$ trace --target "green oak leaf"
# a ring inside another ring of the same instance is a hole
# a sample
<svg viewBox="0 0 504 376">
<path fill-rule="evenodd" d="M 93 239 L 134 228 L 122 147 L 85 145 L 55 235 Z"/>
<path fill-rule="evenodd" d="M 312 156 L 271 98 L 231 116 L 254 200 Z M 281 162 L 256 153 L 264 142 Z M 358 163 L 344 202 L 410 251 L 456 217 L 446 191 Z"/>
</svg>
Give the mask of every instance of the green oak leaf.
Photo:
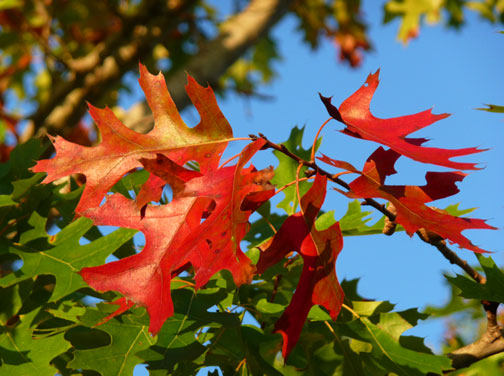
<svg viewBox="0 0 504 376">
<path fill-rule="evenodd" d="M 415 375 L 422 376 L 430 372 L 440 374 L 451 367 L 451 360 L 445 356 L 438 356 L 428 353 L 425 346 L 419 346 L 421 339 L 402 338 L 401 334 L 415 325 L 419 319 L 425 319 L 427 315 L 418 313 L 414 308 L 400 312 L 392 312 L 382 313 L 368 317 L 359 316 L 351 321 L 343 324 L 331 324 L 337 334 L 371 344 L 372 348 L 371 352 L 361 352 L 360 356 L 365 366 L 380 369 L 384 372 L 392 372 L 399 375 L 406 376 Z"/>
<path fill-rule="evenodd" d="M 32 177 L 33 173 L 28 170 L 28 168 L 32 167 L 43 153 L 47 146 L 43 146 L 40 139 L 29 139 L 26 143 L 18 145 L 12 150 L 9 156 L 9 160 L 7 162 L 0 164 L 0 194 L 10 194 L 12 191 L 12 187 L 10 182 L 25 179 Z"/>
<path fill-rule="evenodd" d="M 129 229 L 119 229 L 86 245 L 80 245 L 79 240 L 93 226 L 91 220 L 86 218 L 80 218 L 63 229 L 51 239 L 52 248 L 38 252 L 27 245 L 16 243 L 10 244 L 8 251 L 20 257 L 23 262 L 21 269 L 7 275 L 0 279 L 0 287 L 6 287 L 35 276 L 44 274 L 55 275 L 56 283 L 50 301 L 55 301 L 79 289 L 87 286 L 78 273 L 81 268 L 103 264 L 108 256 L 124 243 L 133 237 L 136 231 Z M 25 238 L 29 239 L 35 234 L 40 235 L 40 218 L 35 220 L 36 226 L 33 233 Z"/>
<path fill-rule="evenodd" d="M 46 229 L 47 218 L 43 217 L 36 211 L 31 214 L 31 215 L 28 221 L 28 224 L 33 227 L 33 228 L 26 231 L 21 234 L 20 239 L 20 244 L 27 244 L 32 241 L 42 238 L 48 239 L 49 235 L 47 234 Z"/>
<path fill-rule="evenodd" d="M 191 319 L 182 314 L 176 313 L 166 321 L 158 335 L 156 344 L 136 354 L 147 363 L 150 376 L 159 376 L 169 374 L 195 374 L 195 370 L 201 366 L 197 360 L 206 351 L 206 347 L 199 342 L 195 332 L 201 325 L 197 320 Z"/>
<path fill-rule="evenodd" d="M 37 173 L 25 179 L 20 179 L 12 182 L 13 189 L 12 194 L 12 199 L 16 200 L 24 196 L 37 184 L 43 179 L 44 175 L 43 173 Z"/>
<path fill-rule="evenodd" d="M 499 353 L 487 358 L 478 361 L 474 363 L 469 367 L 450 373 L 450 376 L 502 376 L 503 372 L 504 357 L 504 353 Z"/>
<path fill-rule="evenodd" d="M 214 340 L 206 355 L 206 360 L 208 364 L 215 364 L 219 366 L 224 374 L 234 374 L 260 376 L 264 375 L 277 376 L 283 375 L 276 369 L 272 365 L 279 348 L 281 337 L 278 335 L 265 334 L 262 329 L 256 327 L 251 325 L 243 325 L 232 328 L 222 328 L 210 330 Z"/>
<path fill-rule="evenodd" d="M 86 313 L 86 308 L 80 305 L 79 303 L 71 301 L 62 301 L 57 303 L 57 308 L 52 309 L 52 308 L 46 309 L 52 316 L 72 322 L 78 322 L 78 318 L 82 316 Z"/>
<path fill-rule="evenodd" d="M 146 170 L 140 170 L 129 174 L 124 177 L 120 180 L 112 187 L 111 191 L 120 193 L 124 196 L 134 199 L 129 192 L 133 191 L 137 195 L 142 185 L 146 182 L 149 177 L 149 172 Z"/>
<path fill-rule="evenodd" d="M 278 188 L 295 181 L 298 164 L 295 160 L 278 151 L 273 152 L 279 161 L 278 167 L 276 168 L 274 178 L 270 181 Z M 305 160 L 309 160 L 311 155 L 311 148 L 303 149 L 302 142 L 304 131 L 304 127 L 301 128 L 295 127 L 291 131 L 288 140 L 283 143 L 288 150 Z M 296 197 L 296 186 L 294 184 L 283 190 L 284 198 L 277 206 L 285 211 L 289 215 L 294 214 L 298 205 Z M 307 192 L 312 183 L 305 181 L 299 182 L 299 188 L 301 196 Z M 306 171 L 306 167 L 302 167 L 299 176 L 304 178 L 304 171 Z M 319 137 L 316 145 L 316 149 L 320 146 L 321 140 Z"/>
<path fill-rule="evenodd" d="M 347 211 L 343 217 L 339 220 L 341 231 L 344 236 L 357 236 L 381 234 L 385 223 L 385 216 L 383 216 L 373 224 L 370 225 L 367 223 L 373 219 L 370 217 L 371 211 L 362 211 L 362 207 L 358 200 L 349 202 Z M 336 222 L 333 211 L 328 211 L 320 216 L 317 220 L 316 225 L 317 229 L 320 230 L 326 229 Z M 475 210 L 474 208 L 466 209 L 459 209 L 459 204 L 454 204 L 446 207 L 444 210 L 448 213 L 454 216 L 461 216 Z M 404 231 L 403 227 L 398 225 L 395 231 L 397 232 Z"/>
<path fill-rule="evenodd" d="M 3 304 L 0 305 L 0 321 L 5 323 L 6 322 L 18 313 L 33 287 L 32 281 L 26 281 L 26 282 L 18 284 L 13 285 L 5 288 L 0 288 L 0 300 Z"/>
<path fill-rule="evenodd" d="M 384 216 L 371 226 L 367 223 L 373 219 L 369 215 L 373 212 L 362 211 L 361 206 L 358 200 L 353 201 L 349 202 L 347 210 L 344 216 L 339 220 L 341 231 L 344 236 L 357 236 L 366 235 L 381 234 L 384 226 Z M 334 218 L 334 211 L 329 211 L 323 214 L 316 220 L 316 228 L 321 231 L 329 227 L 337 221 Z"/>
<path fill-rule="evenodd" d="M 240 326 L 240 320 L 237 314 L 217 311 L 211 308 L 221 304 L 228 294 L 225 289 L 212 286 L 225 284 L 223 280 L 214 277 L 207 285 L 196 294 L 192 289 L 184 288 L 172 288 L 172 297 L 174 304 L 175 314 L 167 320 L 158 334 L 156 344 L 136 354 L 147 363 L 150 376 L 159 376 L 168 374 L 181 376 L 195 374 L 205 361 L 203 355 L 207 349 L 205 344 L 213 335 L 202 328 L 218 328 L 225 327 L 232 328 Z"/>
<path fill-rule="evenodd" d="M 0 207 L 10 206 L 18 204 L 14 201 L 13 201 L 10 195 L 0 195 Z"/>
<path fill-rule="evenodd" d="M 132 375 L 134 367 L 143 361 L 135 355 L 139 351 L 144 350 L 155 343 L 156 339 L 151 336 L 148 331 L 149 321 L 147 312 L 143 309 L 136 309 L 130 314 L 124 314 L 118 317 L 112 319 L 99 326 L 98 329 L 106 333 L 110 336 L 110 342 L 107 346 L 102 346 L 90 349 L 76 349 L 74 352 L 74 358 L 68 365 L 69 368 L 78 369 L 95 370 L 103 376 L 111 376 Z M 85 327 L 93 327 L 105 317 L 104 313 L 97 309 L 93 308 L 87 308 L 85 314 L 79 318 L 81 322 Z"/>
<path fill-rule="evenodd" d="M 486 284 L 480 284 L 471 279 L 461 275 L 456 275 L 456 277 L 445 276 L 451 284 L 459 288 L 461 291 L 460 295 L 465 298 L 471 299 L 486 300 L 496 302 L 504 303 L 504 292 L 503 288 L 504 284 L 504 273 L 495 263 L 491 257 L 487 257 L 480 255 L 476 255 L 485 273 L 487 280 Z"/>
<path fill-rule="evenodd" d="M 40 308 L 24 315 L 20 315 L 20 321 L 13 327 L 7 326 L 5 322 L 0 320 L 0 358 L 1 362 L 0 371 L 0 376 L 8 376 L 12 375 L 21 376 L 30 376 L 34 375 L 41 376 L 54 376 L 59 371 L 49 363 L 52 359 L 65 352 L 71 347 L 70 343 L 64 339 L 64 333 L 60 333 L 52 336 L 38 339 L 33 337 L 33 332 L 32 323 L 36 315 L 39 314 Z"/>
</svg>

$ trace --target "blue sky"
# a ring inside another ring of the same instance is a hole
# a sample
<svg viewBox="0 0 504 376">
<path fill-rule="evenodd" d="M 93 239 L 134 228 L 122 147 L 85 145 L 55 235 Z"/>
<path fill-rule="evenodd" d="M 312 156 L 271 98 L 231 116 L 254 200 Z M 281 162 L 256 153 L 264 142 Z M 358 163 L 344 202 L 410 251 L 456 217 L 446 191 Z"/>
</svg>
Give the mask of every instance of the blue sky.
<svg viewBox="0 0 504 376">
<path fill-rule="evenodd" d="M 296 125 L 305 126 L 305 148 L 310 145 L 318 128 L 329 117 L 317 95 L 333 96 L 333 104 L 338 105 L 362 85 L 369 73 L 381 69 L 381 81 L 370 108 L 375 116 L 386 118 L 414 113 L 433 107 L 435 113 L 452 113 L 450 117 L 420 131 L 414 135 L 431 139 L 428 145 L 445 148 L 482 147 L 491 150 L 458 160 L 482 163 L 483 170 L 471 172 L 459 186 L 461 193 L 433 204 L 440 207 L 460 202 L 462 208 L 478 207 L 472 216 L 487 219 L 489 224 L 499 228 L 504 227 L 504 201 L 501 194 L 504 179 L 501 172 L 504 153 L 504 115 L 474 110 L 485 103 L 504 104 L 503 77 L 504 35 L 496 33 L 504 28 L 486 23 L 475 14 L 467 13 L 467 25 L 459 31 L 449 30 L 440 25 L 422 27 L 418 39 L 412 40 L 407 47 L 397 41 L 398 20 L 386 25 L 381 23 L 383 13 L 382 2 L 364 0 L 363 9 L 367 20 L 370 24 L 369 35 L 375 50 L 367 54 L 361 67 L 352 69 L 338 62 L 336 49 L 329 40 L 314 53 L 304 43 L 293 18 L 285 18 L 274 31 L 283 60 L 275 65 L 278 76 L 273 83 L 259 91 L 274 97 L 270 101 L 248 100 L 232 95 L 218 101 L 237 138 L 260 132 L 276 143 L 286 140 L 291 128 Z M 445 303 L 449 293 L 442 273 L 462 273 L 458 268 L 451 265 L 433 248 L 403 233 L 392 236 L 347 237 L 336 267 L 339 279 L 360 278 L 360 293 L 367 298 L 392 301 L 400 309 Z M 321 150 L 333 158 L 347 160 L 359 168 L 378 145 L 372 142 L 351 138 L 336 131 L 343 127 L 335 121 L 324 129 Z M 401 158 L 396 167 L 398 174 L 387 180 L 391 184 L 424 184 L 425 171 L 450 171 L 444 168 L 422 164 Z M 467 231 L 463 233 L 482 248 L 496 252 L 492 256 L 499 266 L 503 266 L 503 231 Z M 444 329 L 443 322 L 423 323 L 410 334 L 426 337 L 426 343 L 438 350 Z M 344 214 L 348 200 L 335 192 L 328 195 L 325 210 L 335 209 L 337 217 Z M 264 152 L 253 160 L 258 169 L 277 163 L 270 152 Z M 459 250 L 454 246 L 460 256 L 474 264 L 476 260 L 471 251 Z M 229 147 L 227 155 L 235 155 L 244 145 L 236 143 Z M 198 115 L 190 109 L 184 112 L 188 122 L 194 122 Z"/>
</svg>

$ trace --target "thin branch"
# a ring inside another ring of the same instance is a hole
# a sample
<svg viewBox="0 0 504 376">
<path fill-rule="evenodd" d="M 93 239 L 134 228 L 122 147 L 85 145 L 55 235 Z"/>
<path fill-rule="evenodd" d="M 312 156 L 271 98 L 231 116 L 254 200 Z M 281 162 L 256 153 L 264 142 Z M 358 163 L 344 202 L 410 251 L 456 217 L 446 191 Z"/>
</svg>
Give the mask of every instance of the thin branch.
<svg viewBox="0 0 504 376">
<path fill-rule="evenodd" d="M 174 100 L 179 107 L 183 107 L 189 103 L 189 99 L 185 92 L 184 87 L 186 83 L 186 73 L 190 74 L 200 83 L 209 83 L 212 87 L 216 84 L 219 77 L 254 44 L 268 33 L 271 28 L 286 14 L 294 0 L 252 0 L 243 11 L 235 15 L 222 24 L 218 35 L 213 39 L 201 45 L 198 51 L 183 68 L 168 78 L 167 85 Z"/>
<path fill-rule="evenodd" d="M 445 240 L 440 240 L 432 242 L 425 238 L 424 234 L 420 233 L 420 231 L 417 231 L 417 234 L 423 241 L 436 247 L 441 253 L 451 264 L 455 264 L 461 268 L 473 279 L 478 283 L 482 284 L 486 284 L 486 278 L 470 266 L 467 261 L 460 258 L 457 254 L 447 247 Z"/>
</svg>

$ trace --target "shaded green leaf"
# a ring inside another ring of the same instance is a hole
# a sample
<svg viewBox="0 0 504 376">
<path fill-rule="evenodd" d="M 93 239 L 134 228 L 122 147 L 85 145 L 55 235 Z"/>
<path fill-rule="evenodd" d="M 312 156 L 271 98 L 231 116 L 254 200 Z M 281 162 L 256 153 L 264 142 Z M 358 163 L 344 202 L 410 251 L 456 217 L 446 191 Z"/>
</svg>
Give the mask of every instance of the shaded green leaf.
<svg viewBox="0 0 504 376">
<path fill-rule="evenodd" d="M 13 201 L 10 195 L 0 195 L 0 207 L 10 206 L 18 204 L 14 201 Z"/>
<path fill-rule="evenodd" d="M 366 363 L 368 362 L 382 371 L 393 372 L 399 375 L 424 375 L 430 372 L 439 374 L 451 367 L 451 360 L 444 356 L 437 356 L 421 351 L 415 351 L 410 349 L 412 342 L 411 338 L 404 340 L 409 347 L 401 345 L 401 333 L 417 324 L 418 319 L 424 319 L 427 315 L 419 313 L 414 309 L 408 311 L 383 313 L 369 317 L 360 316 L 345 324 L 333 324 L 332 326 L 337 333 L 372 344 L 372 351 L 368 353 L 361 353 L 362 360 Z M 414 343 L 416 348 L 420 348 L 418 340 Z"/>
<path fill-rule="evenodd" d="M 278 151 L 273 152 L 279 161 L 274 177 L 271 182 L 278 188 L 295 181 L 298 164 L 295 160 Z M 306 160 L 310 160 L 311 148 L 303 149 L 302 142 L 304 132 L 304 128 L 293 127 L 287 141 L 282 144 L 291 152 Z M 282 191 L 284 198 L 277 206 L 285 211 L 289 215 L 294 214 L 298 205 L 296 197 L 296 186 L 293 184 Z M 304 195 L 312 184 L 308 182 L 303 181 L 299 183 L 300 196 Z M 306 167 L 302 167 L 300 173 L 300 177 L 304 177 L 304 171 L 306 171 Z M 317 141 L 316 149 L 320 145 L 321 139 Z"/>
<path fill-rule="evenodd" d="M 35 310 L 22 316 L 17 324 L 13 327 L 6 326 L 6 322 L 0 321 L 0 359 L 2 363 L 0 369 L 0 375 L 5 376 L 15 375 L 24 376 L 35 375 L 46 376 L 52 376 L 57 373 L 57 369 L 50 364 L 51 360 L 69 349 L 72 345 L 64 339 L 64 333 L 62 333 L 39 339 L 33 338 L 33 332 L 32 323 L 39 310 Z"/>
<path fill-rule="evenodd" d="M 21 269 L 0 279 L 0 287 L 6 287 L 32 277 L 43 274 L 53 275 L 56 279 L 56 284 L 50 301 L 57 300 L 87 285 L 77 273 L 83 267 L 103 264 L 107 256 L 124 243 L 133 237 L 136 231 L 128 229 L 119 229 L 106 236 L 85 245 L 80 245 L 79 240 L 92 226 L 92 220 L 85 218 L 80 218 L 59 232 L 51 241 L 53 248 L 42 251 L 33 249 L 28 246 L 20 244 L 10 244 L 9 252 L 18 255 L 24 263 Z M 40 233 L 40 229 L 35 228 L 35 233 Z"/>
<path fill-rule="evenodd" d="M 74 353 L 74 359 L 69 363 L 69 367 L 76 369 L 89 369 L 98 371 L 102 376 L 109 376 L 132 375 L 134 367 L 143 361 L 134 354 L 147 348 L 155 343 L 156 339 L 151 337 L 148 331 L 149 322 L 147 312 L 143 309 L 139 309 L 131 314 L 123 314 L 118 318 L 114 318 L 99 326 L 100 330 L 106 332 L 110 337 L 110 344 L 92 349 L 76 349 Z M 91 327 L 105 317 L 104 313 L 94 308 L 87 308 L 86 313 L 80 319 L 81 323 L 87 327 Z"/>
<path fill-rule="evenodd" d="M 480 284 L 471 279 L 461 275 L 456 275 L 456 277 L 445 276 L 449 282 L 461 290 L 461 295 L 465 298 L 471 299 L 486 300 L 496 302 L 504 303 L 504 272 L 500 269 L 497 266 L 490 256 L 486 257 L 481 255 L 476 255 L 485 273 L 487 280 L 485 284 Z"/>
</svg>

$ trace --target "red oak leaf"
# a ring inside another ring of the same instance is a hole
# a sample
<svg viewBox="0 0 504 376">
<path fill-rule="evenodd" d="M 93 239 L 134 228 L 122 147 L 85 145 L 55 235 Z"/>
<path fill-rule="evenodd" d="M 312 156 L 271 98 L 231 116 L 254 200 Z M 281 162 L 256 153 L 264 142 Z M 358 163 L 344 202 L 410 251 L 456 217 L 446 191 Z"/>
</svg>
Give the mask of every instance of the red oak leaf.
<svg viewBox="0 0 504 376">
<path fill-rule="evenodd" d="M 134 168 L 141 167 L 140 158 L 155 158 L 156 154 L 163 154 L 177 163 L 182 164 L 190 160 L 198 161 L 202 173 L 217 168 L 221 155 L 232 135 L 231 127 L 219 109 L 212 89 L 199 86 L 194 79 L 188 76 L 187 93 L 201 116 L 201 121 L 196 127 L 190 128 L 185 125 L 168 91 L 162 74 L 151 75 L 144 66 L 140 65 L 140 84 L 146 96 L 149 105 L 153 112 L 155 124 L 153 130 L 144 136 L 124 126 L 109 108 L 101 109 L 89 105 L 89 112 L 99 128 L 102 141 L 99 145 L 92 147 L 84 147 L 67 141 L 60 137 L 50 137 L 56 149 L 56 158 L 40 161 L 32 169 L 36 172 L 47 172 L 48 174 L 43 183 L 48 183 L 65 176 L 79 172 L 86 176 L 86 185 L 80 201 L 76 209 L 77 214 L 89 207 L 98 206 L 109 189 L 126 173 Z"/>
<path fill-rule="evenodd" d="M 340 105 L 338 110 L 331 102 L 331 97 L 320 96 L 329 114 L 335 119 L 345 124 L 346 128 L 341 132 L 354 137 L 374 141 L 387 146 L 399 153 L 414 160 L 457 169 L 478 169 L 474 163 L 456 162 L 449 160 L 454 157 L 467 155 L 484 151 L 476 148 L 452 149 L 443 149 L 420 146 L 418 140 L 427 141 L 423 139 L 406 138 L 410 134 L 450 115 L 447 114 L 433 115 L 430 109 L 416 114 L 386 119 L 375 118 L 370 111 L 370 103 L 379 83 L 379 71 L 368 76 L 366 83 Z"/>
<path fill-rule="evenodd" d="M 195 271 L 196 288 L 203 286 L 218 271 L 226 269 L 231 272 L 237 285 L 251 281 L 255 268 L 238 245 L 245 235 L 248 225 L 248 218 L 257 207 L 272 196 L 274 190 L 263 179 L 270 179 L 270 171 L 257 171 L 252 167 L 243 167 L 264 144 L 265 140 L 258 140 L 245 148 L 237 165 L 219 169 L 205 175 L 187 170 L 161 155 L 154 160 L 142 160 L 152 171 L 157 165 L 159 174 L 174 186 L 174 198 L 169 204 L 160 206 L 147 205 L 145 210 L 139 211 L 136 203 L 118 194 L 108 196 L 104 205 L 83 211 L 82 215 L 91 218 L 95 225 L 112 225 L 137 229 L 145 234 L 146 243 L 144 249 L 138 254 L 100 266 L 81 269 L 80 274 L 89 285 L 99 291 L 114 290 L 123 294 L 126 299 L 118 300 L 119 308 L 114 315 L 122 312 L 131 306 L 130 301 L 146 307 L 151 320 L 149 329 L 151 333 L 157 333 L 166 319 L 173 314 L 173 306 L 170 294 L 170 279 L 190 263 Z M 263 193 L 261 203 L 256 199 L 258 193 Z M 213 208 L 209 216 L 207 212 L 209 207 Z M 170 171 L 178 175 L 170 177 Z M 251 207 L 250 201 L 256 204 Z"/>
<path fill-rule="evenodd" d="M 237 285 L 250 282 L 255 270 L 247 256 L 241 251 L 240 242 L 247 233 L 249 226 L 248 219 L 253 211 L 274 195 L 274 188 L 268 183 L 274 174 L 272 169 L 257 171 L 252 165 L 246 168 L 244 166 L 259 149 L 265 144 L 265 140 L 259 139 L 246 147 L 242 152 L 238 163 L 234 166 L 224 167 L 195 178 L 188 180 L 183 189 L 174 191 L 174 201 L 191 197 L 205 197 L 213 200 L 215 206 L 202 224 L 191 234 L 191 238 L 186 241 L 185 247 L 197 250 L 197 255 L 204 255 L 204 257 L 192 258 L 191 262 L 195 270 L 195 280 L 197 288 L 205 284 L 211 276 L 215 273 L 215 269 L 227 269 L 232 273 L 234 280 Z"/>
<path fill-rule="evenodd" d="M 148 204 L 152 202 L 156 202 L 160 201 L 163 193 L 163 188 L 166 184 L 164 180 L 153 174 L 151 174 L 148 179 L 141 187 L 139 192 L 135 199 L 137 208 L 139 210 L 143 208 Z"/>
<path fill-rule="evenodd" d="M 156 159 L 151 159 L 141 158 L 140 161 L 145 169 L 151 173 L 147 182 L 142 185 L 141 189 L 136 199 L 138 209 L 143 207 L 148 203 L 152 201 L 159 201 L 161 197 L 163 188 L 168 182 L 175 196 L 183 189 L 185 182 L 195 177 L 201 176 L 202 174 L 196 171 L 189 170 L 179 165 L 168 158 L 161 154 L 158 154 Z"/>
<path fill-rule="evenodd" d="M 319 304 L 326 308 L 333 320 L 337 318 L 343 302 L 344 294 L 336 276 L 335 267 L 336 259 L 343 246 L 343 237 L 338 223 L 323 231 L 317 231 L 314 224 L 326 195 L 326 177 L 317 174 L 314 184 L 302 198 L 300 203 L 301 211 L 287 218 L 283 225 L 271 240 L 261 247 L 263 251 L 257 265 L 258 272 L 262 273 L 268 268 L 278 262 L 291 251 L 295 251 L 302 255 L 304 261 L 302 273 L 291 302 L 275 325 L 275 332 L 281 333 L 283 340 L 282 354 L 285 360 L 298 340 L 303 326 L 312 305 Z"/>
<path fill-rule="evenodd" d="M 427 184 L 423 186 L 399 186 L 385 185 L 386 177 L 395 173 L 394 165 L 400 154 L 391 149 L 387 150 L 380 147 L 367 160 L 362 171 L 358 170 L 350 164 L 346 162 L 334 160 L 324 155 L 318 159 L 333 166 L 344 169 L 361 175 L 349 184 L 350 192 L 345 192 L 335 189 L 351 198 L 382 198 L 391 202 L 397 210 L 396 221 L 404 227 L 407 233 L 411 236 L 419 229 L 424 228 L 462 247 L 479 253 L 486 252 L 473 244 L 460 233 L 469 229 L 494 229 L 494 227 L 487 225 L 484 220 L 478 219 L 455 217 L 438 209 L 434 209 L 424 204 L 432 201 L 454 195 L 459 191 L 455 183 L 462 181 L 466 174 L 459 171 L 453 172 L 427 172 L 426 177 Z"/>
<path fill-rule="evenodd" d="M 136 203 L 119 194 L 115 194 L 107 197 L 106 203 L 100 207 L 86 210 L 82 214 L 92 219 L 95 225 L 112 225 L 141 230 L 145 236 L 145 246 L 140 253 L 101 266 L 84 268 L 79 272 L 83 278 L 90 286 L 99 291 L 115 290 L 124 295 L 126 300 L 117 301 L 120 306 L 114 315 L 119 314 L 131 306 L 131 302 L 146 307 L 150 317 L 150 324 L 149 331 L 154 334 L 160 330 L 165 320 L 173 314 L 173 304 L 171 299 L 170 284 L 172 272 L 187 262 L 187 258 L 180 258 L 180 246 L 196 227 L 200 225 L 201 217 L 209 203 L 208 199 L 196 199 L 188 198 L 160 206 L 148 205 L 143 216 L 137 208 Z"/>
</svg>

